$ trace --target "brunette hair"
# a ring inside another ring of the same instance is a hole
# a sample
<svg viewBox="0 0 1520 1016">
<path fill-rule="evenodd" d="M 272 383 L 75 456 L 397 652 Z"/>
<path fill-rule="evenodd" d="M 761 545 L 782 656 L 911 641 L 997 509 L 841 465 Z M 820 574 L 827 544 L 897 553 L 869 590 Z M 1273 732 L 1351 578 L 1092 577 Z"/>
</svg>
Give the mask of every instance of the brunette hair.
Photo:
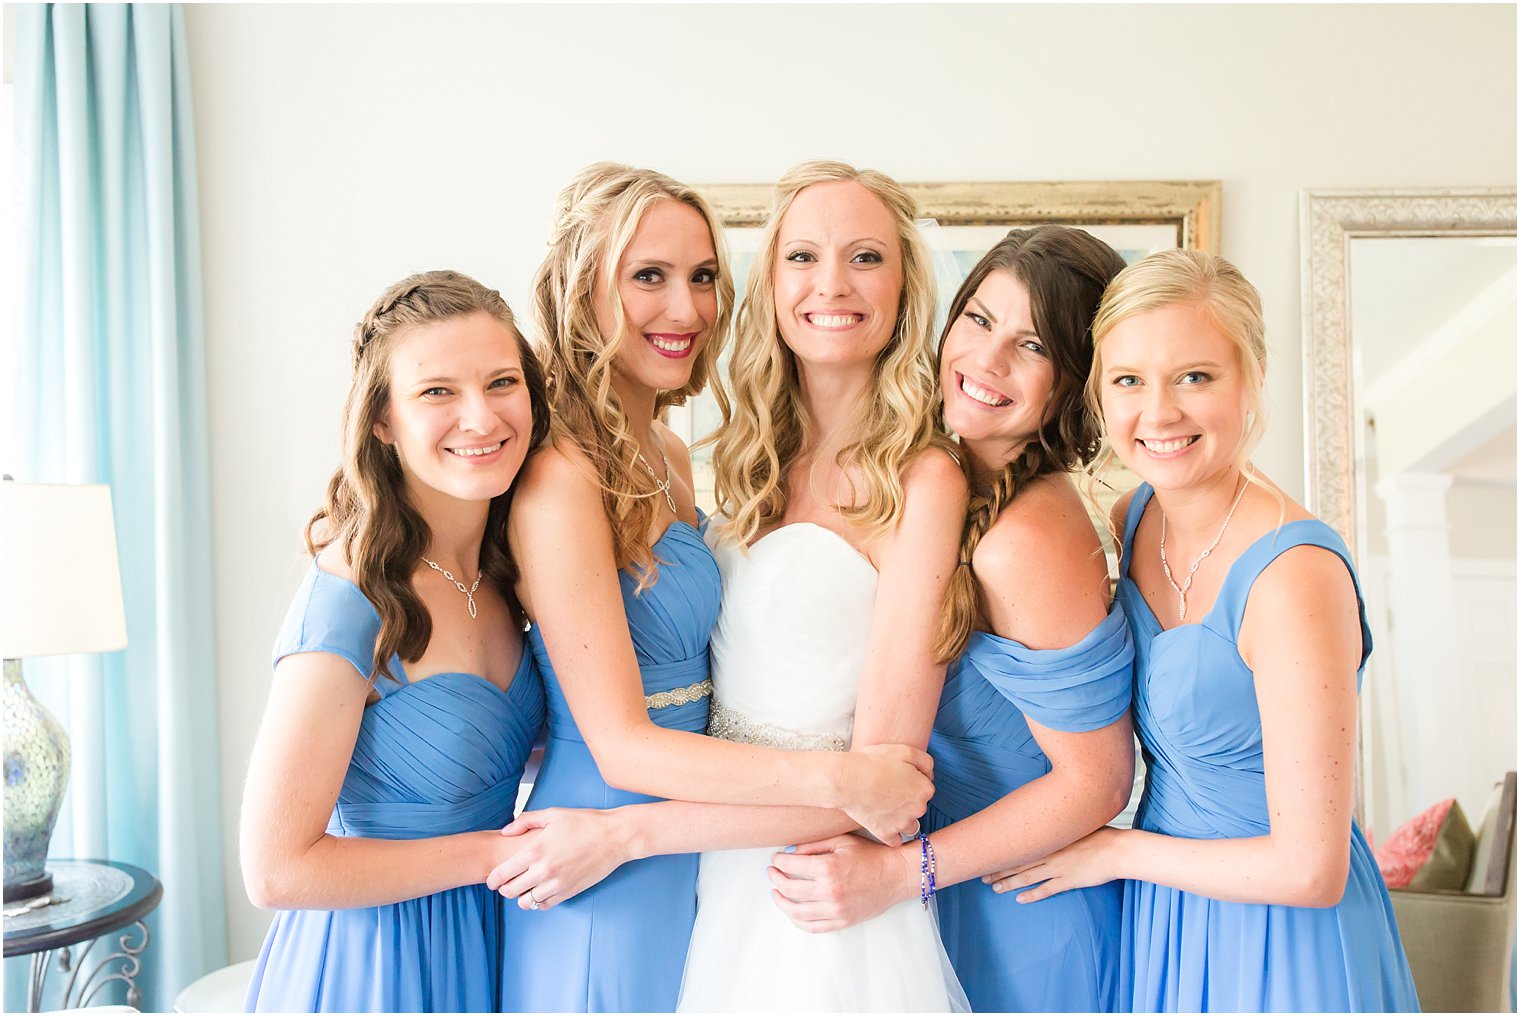
<svg viewBox="0 0 1520 1016">
<path fill-rule="evenodd" d="M 780 336 L 776 315 L 774 280 L 781 222 L 799 192 L 815 184 L 850 180 L 868 189 L 892 212 L 903 261 L 903 288 L 891 337 L 877 359 L 867 394 L 855 408 L 849 431 L 855 438 L 836 455 L 840 468 L 857 467 L 864 474 L 866 490 L 853 504 L 839 506 L 842 517 L 874 539 L 894 526 L 902 514 L 905 497 L 901 476 L 910 460 L 933 445 L 951 448 L 936 420 L 940 394 L 933 368 L 932 335 L 935 292 L 927 249 L 916 228 L 917 203 L 899 183 L 884 174 L 832 161 L 810 161 L 792 168 L 778 182 L 738 319 L 729 382 L 736 394 L 731 398 L 723 381 L 713 384 L 723 419 L 713 438 L 716 502 L 729 516 L 721 525 L 726 534 L 746 544 L 759 529 L 783 516 L 787 497 L 782 478 L 807 441 L 811 424 L 801 402 L 797 360 Z"/>
<path fill-rule="evenodd" d="M 553 434 L 567 438 L 588 457 L 600 487 L 619 569 L 636 565 L 642 590 L 655 580 L 657 566 L 647 536 L 656 512 L 658 491 L 650 475 L 636 468 L 637 447 L 613 384 L 614 362 L 624 333 L 624 313 L 616 282 L 617 268 L 646 211 L 660 200 L 677 201 L 695 209 L 708 225 L 718 266 L 715 281 L 719 309 L 708 341 L 696 358 L 686 387 L 657 394 L 656 414 L 704 389 L 726 339 L 734 293 L 718 221 L 705 200 L 692 188 L 655 171 L 602 161 L 583 169 L 557 195 L 548 252 L 533 281 L 538 345 L 548 374 L 548 396 L 553 412 Z M 598 326 L 594 294 L 598 280 L 605 281 L 615 332 L 604 336 Z"/>
<path fill-rule="evenodd" d="M 343 412 L 343 463 L 329 481 L 324 506 L 314 513 L 303 532 L 307 551 L 313 555 L 335 543 L 342 547 L 360 589 L 377 610 L 381 621 L 370 680 L 382 675 L 393 680 L 388 664 L 394 654 L 407 661 L 419 659 L 429 644 L 433 622 L 411 579 L 430 541 L 430 528 L 409 499 L 398 455 L 374 434 L 375 425 L 390 406 L 391 354 L 399 339 L 415 327 L 484 312 L 505 326 L 516 339 L 533 420 L 529 450 L 540 444 L 549 430 L 549 409 L 541 365 L 515 324 L 514 316 L 499 293 L 460 273 L 441 269 L 416 274 L 389 286 L 356 326 L 353 339 L 353 378 Z M 506 600 L 519 623 L 526 619 L 515 593 L 517 570 L 506 539 L 512 488 L 492 499 L 481 549 L 480 570 Z"/>
<path fill-rule="evenodd" d="M 1097 420 L 1087 412 L 1083 390 L 1093 363 L 1092 323 L 1106 286 L 1126 267 L 1122 257 L 1109 246 L 1082 229 L 1043 224 L 1034 228 L 1013 230 L 986 253 L 968 275 L 954 296 L 941 338 L 940 358 L 944 340 L 982 283 L 993 271 L 1008 271 L 1028 289 L 1034 328 L 1052 364 L 1053 381 L 1036 436 L 998 473 L 990 491 L 971 497 L 961 540 L 958 569 L 952 578 L 942 614 L 938 651 L 942 658 L 953 658 L 963 652 L 977 619 L 977 588 L 969 564 L 976 547 L 1000 514 L 1032 480 L 1051 473 L 1066 472 L 1089 465 L 1100 452 L 1101 433 Z"/>
</svg>

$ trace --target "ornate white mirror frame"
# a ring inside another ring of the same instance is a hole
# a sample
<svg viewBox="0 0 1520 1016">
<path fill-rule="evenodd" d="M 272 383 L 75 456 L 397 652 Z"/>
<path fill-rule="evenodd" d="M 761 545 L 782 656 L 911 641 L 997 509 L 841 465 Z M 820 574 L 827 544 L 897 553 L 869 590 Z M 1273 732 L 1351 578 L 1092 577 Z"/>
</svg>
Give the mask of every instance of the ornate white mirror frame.
<svg viewBox="0 0 1520 1016">
<path fill-rule="evenodd" d="M 1305 492 L 1308 507 L 1343 536 L 1355 556 L 1360 554 L 1368 510 L 1357 481 L 1366 455 L 1356 393 L 1352 342 L 1351 243 L 1358 238 L 1515 236 L 1516 232 L 1516 191 L 1513 187 L 1411 190 L 1302 190 L 1301 217 L 1305 442 Z M 1358 733 L 1355 809 L 1364 826 L 1368 820 L 1368 788 L 1370 699 L 1364 695 Z"/>
<path fill-rule="evenodd" d="M 1415 190 L 1303 190 L 1300 201 L 1302 258 L 1304 396 L 1305 414 L 1305 488 L 1308 508 L 1338 531 L 1355 552 L 1359 512 L 1354 479 L 1359 450 L 1352 385 L 1349 267 L 1350 242 L 1357 237 L 1515 236 L 1516 230 L 1516 192 L 1513 187 Z"/>
</svg>

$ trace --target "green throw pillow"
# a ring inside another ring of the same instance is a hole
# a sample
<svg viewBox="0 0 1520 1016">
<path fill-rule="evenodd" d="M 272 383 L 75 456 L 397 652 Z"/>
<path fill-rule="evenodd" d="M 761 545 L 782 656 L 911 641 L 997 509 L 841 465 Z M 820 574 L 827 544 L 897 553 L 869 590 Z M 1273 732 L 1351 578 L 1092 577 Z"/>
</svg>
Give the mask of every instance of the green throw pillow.
<svg viewBox="0 0 1520 1016">
<path fill-rule="evenodd" d="M 1416 890 L 1462 890 L 1467 882 L 1472 863 L 1475 846 L 1475 836 L 1459 803 L 1453 801 L 1449 811 L 1439 830 L 1432 853 L 1411 880 L 1408 888 Z"/>
</svg>

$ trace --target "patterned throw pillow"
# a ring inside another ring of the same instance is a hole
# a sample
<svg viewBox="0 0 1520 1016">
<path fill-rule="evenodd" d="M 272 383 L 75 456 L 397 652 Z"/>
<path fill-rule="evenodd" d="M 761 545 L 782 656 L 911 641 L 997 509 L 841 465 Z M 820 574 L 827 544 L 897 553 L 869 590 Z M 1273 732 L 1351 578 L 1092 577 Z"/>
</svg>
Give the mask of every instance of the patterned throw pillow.
<svg viewBox="0 0 1520 1016">
<path fill-rule="evenodd" d="M 1471 866 L 1475 842 L 1471 827 L 1455 798 L 1441 801 L 1399 827 L 1374 853 L 1388 888 L 1405 888 L 1417 890 L 1462 890 Z"/>
</svg>

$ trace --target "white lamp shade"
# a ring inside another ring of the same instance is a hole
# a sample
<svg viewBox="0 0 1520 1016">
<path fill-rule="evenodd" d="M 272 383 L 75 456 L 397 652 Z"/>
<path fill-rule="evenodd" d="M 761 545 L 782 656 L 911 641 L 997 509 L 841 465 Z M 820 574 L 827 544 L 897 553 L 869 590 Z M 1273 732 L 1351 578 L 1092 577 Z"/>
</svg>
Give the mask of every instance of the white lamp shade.
<svg viewBox="0 0 1520 1016">
<path fill-rule="evenodd" d="M 8 659 L 45 655 L 112 651 L 125 648 L 127 641 L 110 491 L 107 485 L 59 485 L 0 482 L 0 657 Z"/>
</svg>

